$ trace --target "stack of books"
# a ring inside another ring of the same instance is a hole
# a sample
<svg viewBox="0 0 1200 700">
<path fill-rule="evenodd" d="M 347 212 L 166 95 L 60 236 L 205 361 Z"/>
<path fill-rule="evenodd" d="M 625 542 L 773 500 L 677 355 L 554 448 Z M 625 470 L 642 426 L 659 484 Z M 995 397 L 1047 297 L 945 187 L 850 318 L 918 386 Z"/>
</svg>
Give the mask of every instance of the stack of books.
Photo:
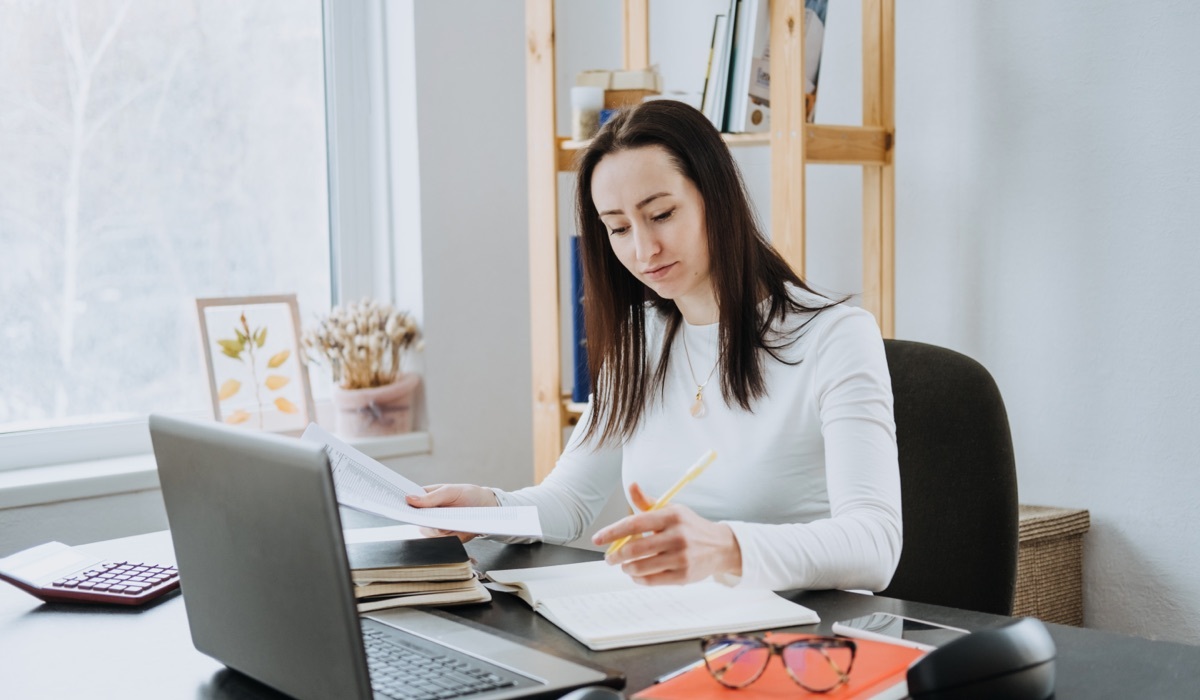
<svg viewBox="0 0 1200 700">
<path fill-rule="evenodd" d="M 434 606 L 491 601 L 490 592 L 479 582 L 465 549 L 456 536 L 347 544 L 347 551 L 359 613 L 401 606 L 429 605 Z"/>
</svg>

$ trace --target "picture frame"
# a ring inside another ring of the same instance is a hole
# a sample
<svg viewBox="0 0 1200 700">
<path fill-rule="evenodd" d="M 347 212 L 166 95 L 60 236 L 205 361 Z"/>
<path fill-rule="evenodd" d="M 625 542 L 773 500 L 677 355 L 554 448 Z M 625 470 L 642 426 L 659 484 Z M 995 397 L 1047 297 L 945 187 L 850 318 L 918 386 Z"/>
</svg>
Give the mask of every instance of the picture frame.
<svg viewBox="0 0 1200 700">
<path fill-rule="evenodd" d="M 212 298 L 196 298 L 196 304 L 214 417 L 217 421 L 234 425 L 243 425 L 265 431 L 299 435 L 316 417 L 306 363 L 303 359 L 300 341 L 300 319 L 296 294 L 277 295 Z"/>
</svg>

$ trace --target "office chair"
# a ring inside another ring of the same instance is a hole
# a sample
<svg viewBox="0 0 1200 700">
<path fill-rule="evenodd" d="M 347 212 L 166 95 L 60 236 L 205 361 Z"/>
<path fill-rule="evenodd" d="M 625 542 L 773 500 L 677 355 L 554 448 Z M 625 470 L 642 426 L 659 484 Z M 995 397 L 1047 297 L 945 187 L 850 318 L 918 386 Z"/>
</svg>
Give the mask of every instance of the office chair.
<svg viewBox="0 0 1200 700">
<path fill-rule="evenodd" d="M 922 343 L 890 339 L 884 341 L 893 388 L 902 499 L 903 548 L 896 574 L 881 595 L 1003 615 L 1011 614 L 1015 588 L 1018 547 L 1018 504 L 1014 452 L 1004 403 L 992 376 L 977 362 L 955 351 Z"/>
</svg>

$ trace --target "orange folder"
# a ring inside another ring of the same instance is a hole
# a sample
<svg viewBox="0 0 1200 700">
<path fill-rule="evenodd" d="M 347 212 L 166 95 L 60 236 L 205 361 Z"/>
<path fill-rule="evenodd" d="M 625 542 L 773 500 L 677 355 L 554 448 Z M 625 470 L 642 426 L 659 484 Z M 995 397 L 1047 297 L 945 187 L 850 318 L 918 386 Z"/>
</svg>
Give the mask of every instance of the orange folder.
<svg viewBox="0 0 1200 700">
<path fill-rule="evenodd" d="M 741 689 L 727 688 L 712 678 L 707 669 L 702 665 L 662 683 L 653 685 L 632 695 L 633 700 L 688 700 L 714 698 L 733 700 L 794 700 L 798 698 L 818 698 L 829 700 L 867 699 L 882 693 L 905 679 L 907 670 L 912 663 L 923 656 L 926 652 L 902 646 L 867 640 L 855 640 L 857 651 L 849 682 L 827 693 L 810 693 L 795 683 L 789 676 L 777 656 L 772 657 L 761 677 L 751 685 Z M 770 640 L 780 643 L 786 643 L 813 635 L 787 634 L 771 634 Z"/>
</svg>

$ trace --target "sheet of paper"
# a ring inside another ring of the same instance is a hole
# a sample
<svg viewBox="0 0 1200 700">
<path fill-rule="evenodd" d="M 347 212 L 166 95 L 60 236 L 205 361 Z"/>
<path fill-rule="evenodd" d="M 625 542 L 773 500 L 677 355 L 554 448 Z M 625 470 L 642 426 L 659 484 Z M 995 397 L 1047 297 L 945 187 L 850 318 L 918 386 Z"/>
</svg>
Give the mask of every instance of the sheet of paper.
<svg viewBox="0 0 1200 700">
<path fill-rule="evenodd" d="M 80 571 L 99 562 L 95 557 L 88 556 L 79 550 L 59 542 L 54 541 L 18 552 L 0 560 L 0 572 L 29 585 L 37 587 L 44 586 L 64 575 Z"/>
<path fill-rule="evenodd" d="M 405 502 L 405 495 L 424 493 L 424 489 L 340 440 L 315 424 L 310 424 L 301 438 L 323 445 L 329 457 L 338 502 L 348 507 L 395 520 L 425 527 L 474 533 L 524 537 L 541 537 L 542 533 L 536 508 L 530 506 L 488 507 L 413 508 Z"/>
<path fill-rule="evenodd" d="M 389 526 L 345 529 L 343 533 L 346 544 L 419 539 L 424 537 L 417 525 L 395 525 Z"/>
</svg>

